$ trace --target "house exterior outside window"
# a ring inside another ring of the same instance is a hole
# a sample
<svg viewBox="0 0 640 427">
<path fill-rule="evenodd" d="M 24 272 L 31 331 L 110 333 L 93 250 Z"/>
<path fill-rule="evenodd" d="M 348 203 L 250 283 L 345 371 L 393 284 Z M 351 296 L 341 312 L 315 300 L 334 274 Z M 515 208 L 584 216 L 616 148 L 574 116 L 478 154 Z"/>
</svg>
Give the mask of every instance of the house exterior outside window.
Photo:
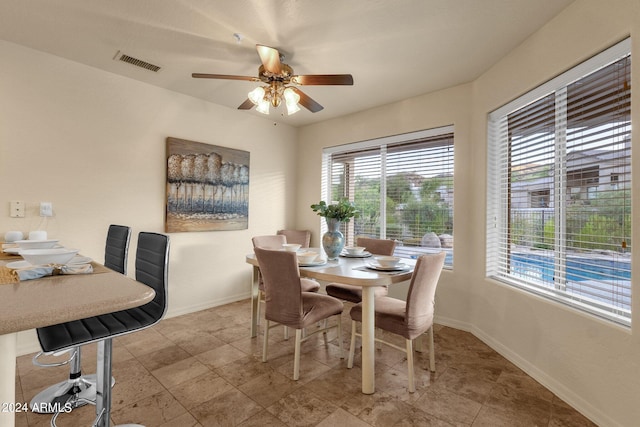
<svg viewBox="0 0 640 427">
<path fill-rule="evenodd" d="M 353 244 L 358 236 L 393 239 L 397 242 L 396 255 L 407 257 L 416 257 L 422 253 L 447 251 L 445 266 L 450 268 L 453 263 L 454 143 L 453 126 L 439 128 L 388 137 L 325 149 L 323 157 L 324 184 L 323 199 L 333 201 L 344 198 L 353 202 L 359 211 L 359 216 L 342 226 L 349 245 Z"/>
<path fill-rule="evenodd" d="M 625 326 L 631 325 L 631 135 L 630 40 L 627 39 L 491 113 L 488 122 L 487 239 L 487 276 Z"/>
</svg>

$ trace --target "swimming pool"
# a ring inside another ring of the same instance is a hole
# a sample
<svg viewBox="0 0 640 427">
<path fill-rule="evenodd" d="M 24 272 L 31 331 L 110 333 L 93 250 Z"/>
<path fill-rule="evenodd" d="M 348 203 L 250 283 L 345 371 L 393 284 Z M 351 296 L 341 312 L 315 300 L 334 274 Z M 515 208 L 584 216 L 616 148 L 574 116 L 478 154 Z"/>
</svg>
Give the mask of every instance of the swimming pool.
<svg viewBox="0 0 640 427">
<path fill-rule="evenodd" d="M 569 256 L 566 262 L 566 280 L 579 282 L 591 280 L 607 282 L 631 279 L 631 265 L 629 261 L 606 258 L 591 258 L 575 256 Z M 553 282 L 554 274 L 554 258 L 549 256 L 528 253 L 524 254 L 513 254 L 511 258 L 512 264 L 511 266 L 514 271 L 528 275 L 527 273 L 532 274 L 541 280 Z"/>
<path fill-rule="evenodd" d="M 567 257 L 566 266 L 566 280 L 563 286 L 558 286 L 554 279 L 554 257 L 529 253 L 512 254 L 511 261 L 511 273 L 535 284 L 546 288 L 566 297 L 592 301 L 615 310 L 621 310 L 630 314 L 631 306 L 631 262 L 624 259 L 620 260 L 609 257 L 605 258 L 583 257 L 574 255 Z"/>
</svg>

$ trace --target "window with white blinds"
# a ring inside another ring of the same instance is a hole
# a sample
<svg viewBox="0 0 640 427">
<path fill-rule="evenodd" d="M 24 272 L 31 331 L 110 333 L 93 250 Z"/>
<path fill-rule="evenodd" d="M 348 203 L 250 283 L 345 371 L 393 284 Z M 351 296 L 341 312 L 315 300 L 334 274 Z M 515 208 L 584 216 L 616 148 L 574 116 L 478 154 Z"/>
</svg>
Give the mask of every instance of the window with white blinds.
<svg viewBox="0 0 640 427">
<path fill-rule="evenodd" d="M 627 326 L 631 323 L 631 137 L 630 40 L 627 39 L 489 115 L 488 179 L 487 272 L 488 276 Z"/>
<path fill-rule="evenodd" d="M 343 231 L 347 238 L 347 244 L 354 244 L 356 237 L 362 236 L 393 239 L 397 241 L 396 255 L 410 257 L 424 253 L 444 250 L 448 252 L 446 263 L 451 268 L 453 248 L 453 170 L 454 162 L 453 127 L 447 127 L 325 149 L 325 169 L 330 185 L 326 186 L 327 200 L 346 198 L 354 203 L 360 214 L 355 219 L 343 225 Z"/>
</svg>

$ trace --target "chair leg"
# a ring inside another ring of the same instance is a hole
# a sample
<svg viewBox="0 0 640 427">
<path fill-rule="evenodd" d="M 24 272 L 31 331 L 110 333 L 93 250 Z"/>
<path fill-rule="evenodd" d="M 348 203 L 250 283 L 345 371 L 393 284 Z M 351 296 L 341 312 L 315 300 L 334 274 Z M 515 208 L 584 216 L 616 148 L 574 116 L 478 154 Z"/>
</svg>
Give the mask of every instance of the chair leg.
<svg viewBox="0 0 640 427">
<path fill-rule="evenodd" d="M 300 361 L 300 353 L 302 334 L 302 329 L 296 329 L 295 345 L 294 358 L 294 368 L 293 379 L 297 381 L 299 379 Z"/>
<path fill-rule="evenodd" d="M 283 326 L 284 328 L 284 340 L 288 340 L 289 338 L 289 328 L 287 326 Z"/>
<path fill-rule="evenodd" d="M 267 360 L 268 339 L 270 326 L 270 321 L 266 320 L 265 324 L 264 333 L 263 349 L 262 362 L 266 362 Z"/>
<path fill-rule="evenodd" d="M 350 346 L 347 366 L 350 370 L 353 366 L 354 356 L 355 351 L 356 329 L 356 322 L 352 320 L 352 328 Z"/>
<path fill-rule="evenodd" d="M 257 315 L 256 324 L 259 325 L 260 325 L 261 322 L 261 318 L 260 313 L 261 312 L 260 307 L 261 305 L 264 301 L 264 296 L 262 291 L 258 291 L 258 298 L 257 311 Z"/>
<path fill-rule="evenodd" d="M 413 352 L 412 340 L 408 339 L 406 341 L 406 349 L 407 357 L 408 371 L 409 393 L 415 393 L 414 375 Z"/>
<path fill-rule="evenodd" d="M 337 319 L 338 339 L 339 343 L 340 359 L 344 359 L 343 346 L 341 318 L 341 315 L 337 315 Z"/>
<path fill-rule="evenodd" d="M 435 372 L 435 358 L 434 339 L 434 335 L 433 326 L 428 330 L 429 348 L 429 364 L 430 370 L 431 372 Z"/>
</svg>

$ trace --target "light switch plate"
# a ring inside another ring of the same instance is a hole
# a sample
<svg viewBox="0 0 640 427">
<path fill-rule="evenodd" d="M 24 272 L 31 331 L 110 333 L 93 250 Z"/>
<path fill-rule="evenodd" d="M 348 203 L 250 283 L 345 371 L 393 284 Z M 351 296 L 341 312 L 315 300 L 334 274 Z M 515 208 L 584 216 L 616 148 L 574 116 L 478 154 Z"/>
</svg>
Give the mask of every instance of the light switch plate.
<svg viewBox="0 0 640 427">
<path fill-rule="evenodd" d="M 22 201 L 11 201 L 10 204 L 10 217 L 15 218 L 24 218 L 25 216 L 25 203 Z"/>
<path fill-rule="evenodd" d="M 40 216 L 45 217 L 53 217 L 52 204 L 51 202 L 40 202 Z"/>
</svg>

